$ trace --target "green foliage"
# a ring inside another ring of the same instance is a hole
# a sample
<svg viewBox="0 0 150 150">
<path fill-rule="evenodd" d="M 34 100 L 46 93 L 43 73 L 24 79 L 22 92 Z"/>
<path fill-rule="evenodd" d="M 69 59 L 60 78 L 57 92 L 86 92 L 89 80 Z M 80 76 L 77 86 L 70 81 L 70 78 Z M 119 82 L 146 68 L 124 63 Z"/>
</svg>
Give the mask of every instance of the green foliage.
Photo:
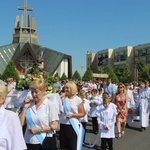
<svg viewBox="0 0 150 150">
<path fill-rule="evenodd" d="M 15 66 L 14 62 L 11 60 L 6 67 L 1 77 L 3 81 L 4 80 L 5 80 L 10 77 L 13 78 L 17 83 L 19 81 L 19 77 Z"/>
<path fill-rule="evenodd" d="M 49 76 L 48 77 L 48 83 L 53 83 L 55 81 L 53 76 L 51 75 Z"/>
<path fill-rule="evenodd" d="M 45 93 L 55 93 L 56 92 L 54 87 L 49 83 L 48 82 L 47 87 L 46 91 L 48 91 Z"/>
<path fill-rule="evenodd" d="M 142 69 L 142 74 L 140 70 L 140 73 L 138 73 L 138 77 L 139 81 L 150 80 L 150 64 L 145 64 L 145 65 Z M 139 72 L 139 71 L 138 70 L 138 72 Z"/>
<path fill-rule="evenodd" d="M 91 67 L 87 68 L 86 72 L 85 73 L 82 78 L 83 81 L 88 81 L 92 80 L 92 73 L 93 73 L 91 69 L 89 68 Z"/>
<path fill-rule="evenodd" d="M 116 66 L 115 71 L 115 73 L 118 78 L 119 82 L 126 83 L 130 82 L 134 80 L 133 78 L 133 74 L 132 74 L 130 70 L 129 72 L 128 65 L 127 64 L 123 64 Z"/>
<path fill-rule="evenodd" d="M 61 79 L 62 80 L 66 80 L 67 78 L 67 77 L 65 73 L 63 73 Z"/>
<path fill-rule="evenodd" d="M 113 69 L 110 65 L 107 65 L 104 70 L 105 70 L 105 74 L 106 72 L 109 76 L 109 78 L 110 76 L 113 83 L 117 83 L 118 81 L 118 79 Z"/>
<path fill-rule="evenodd" d="M 101 74 L 104 74 L 105 72 L 103 68 L 102 67 L 98 67 L 97 71 L 98 70 L 97 72 Z"/>
<path fill-rule="evenodd" d="M 136 69 L 137 67 L 138 73 L 138 81 L 140 81 L 149 80 L 150 78 L 150 65 L 146 63 L 143 59 L 139 59 L 135 64 Z"/>
<path fill-rule="evenodd" d="M 21 90 L 29 89 L 29 86 L 32 80 L 31 78 L 27 78 L 25 79 L 21 79 L 18 81 L 16 89 Z"/>
<path fill-rule="evenodd" d="M 38 68 L 34 67 L 29 67 L 31 68 L 28 68 L 25 74 L 28 74 L 37 75 L 39 71 Z"/>
<path fill-rule="evenodd" d="M 58 72 L 56 72 L 54 76 L 54 79 L 56 77 L 60 78 Z"/>
<path fill-rule="evenodd" d="M 81 77 L 77 70 L 76 70 L 73 75 L 72 78 L 72 79 L 76 80 L 81 81 Z"/>
<path fill-rule="evenodd" d="M 99 73 L 98 69 L 93 65 L 95 64 L 91 64 L 90 69 L 91 69 L 93 73 Z"/>
</svg>

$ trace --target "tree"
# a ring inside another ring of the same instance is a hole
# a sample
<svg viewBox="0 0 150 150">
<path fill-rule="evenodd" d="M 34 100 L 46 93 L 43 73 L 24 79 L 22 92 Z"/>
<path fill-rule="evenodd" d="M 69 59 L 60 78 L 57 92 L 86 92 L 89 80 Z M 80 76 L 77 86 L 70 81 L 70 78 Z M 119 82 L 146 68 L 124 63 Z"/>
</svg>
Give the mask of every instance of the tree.
<svg viewBox="0 0 150 150">
<path fill-rule="evenodd" d="M 67 78 L 66 74 L 64 72 L 61 77 L 61 80 L 66 80 Z"/>
<path fill-rule="evenodd" d="M 13 78 L 17 83 L 19 80 L 19 76 L 16 69 L 14 62 L 11 60 L 7 65 L 3 73 L 1 78 L 4 80 L 5 80 L 10 77 Z"/>
<path fill-rule="evenodd" d="M 90 65 L 91 72 L 92 71 L 94 73 L 98 73 L 98 70 L 93 63 Z"/>
<path fill-rule="evenodd" d="M 80 82 L 81 78 L 81 77 L 77 70 L 76 70 L 73 75 L 72 78 L 72 79 L 77 80 L 79 80 Z"/>
<path fill-rule="evenodd" d="M 115 73 L 119 81 L 119 82 L 126 83 L 130 82 L 134 80 L 133 78 L 133 74 L 132 74 L 130 70 L 129 72 L 128 65 L 127 64 L 123 64 L 116 66 L 115 71 Z"/>
<path fill-rule="evenodd" d="M 107 73 L 111 79 L 113 83 L 118 83 L 118 79 L 115 73 L 114 72 L 113 68 L 109 65 L 107 65 L 104 70 L 105 70 L 105 73 Z"/>
<path fill-rule="evenodd" d="M 89 68 L 91 67 L 88 67 L 85 73 L 82 78 L 83 81 L 88 81 L 92 80 L 93 76 L 92 78 L 92 73 L 93 73 L 91 69 Z"/>
<path fill-rule="evenodd" d="M 97 71 L 98 70 L 97 72 L 101 74 L 105 73 L 104 69 L 102 67 L 98 67 Z"/>
<path fill-rule="evenodd" d="M 150 64 L 146 64 L 143 69 L 143 70 L 141 78 L 142 81 L 146 80 L 150 80 Z"/>
<path fill-rule="evenodd" d="M 137 68 L 138 72 L 138 81 L 143 81 L 148 79 L 149 78 L 149 74 L 148 76 L 150 68 L 147 68 L 150 66 L 144 61 L 146 60 L 140 59 L 135 63 L 135 67 Z"/>
<path fill-rule="evenodd" d="M 54 79 L 56 77 L 60 78 L 58 72 L 56 72 L 54 76 Z"/>
</svg>

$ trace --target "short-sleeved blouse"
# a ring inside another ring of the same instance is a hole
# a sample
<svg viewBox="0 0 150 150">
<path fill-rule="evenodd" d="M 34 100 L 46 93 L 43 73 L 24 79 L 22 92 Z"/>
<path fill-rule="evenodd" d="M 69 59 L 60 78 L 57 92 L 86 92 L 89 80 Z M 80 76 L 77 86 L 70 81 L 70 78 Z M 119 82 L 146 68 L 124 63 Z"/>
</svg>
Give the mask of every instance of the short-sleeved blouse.
<svg viewBox="0 0 150 150">
<path fill-rule="evenodd" d="M 35 104 L 33 101 L 29 108 L 32 109 L 33 109 L 33 111 L 37 114 L 39 121 L 40 119 L 41 125 L 42 126 L 46 126 L 51 125 L 49 124 L 53 121 L 59 120 L 58 113 L 58 112 L 54 103 L 50 101 L 46 98 L 43 102 L 38 108 L 38 109 L 35 108 Z M 41 143 L 39 141 L 34 134 L 33 134 L 27 129 L 31 127 L 30 126 L 27 121 L 27 128 L 25 134 L 25 139 L 26 143 L 33 144 L 37 144 Z M 42 133 L 41 133 L 44 137 L 46 134 L 44 132 Z M 52 135 L 51 131 L 50 133 L 48 133 L 49 136 L 53 136 Z M 37 125 L 35 121 L 36 126 L 39 127 L 41 127 Z"/>
<path fill-rule="evenodd" d="M 68 105 L 69 112 L 73 114 L 77 114 L 78 112 L 78 107 L 81 102 L 82 104 L 82 99 L 80 97 L 76 96 L 72 99 L 70 99 L 66 98 L 66 102 Z M 60 118 L 60 123 L 63 124 L 70 124 L 69 119 L 66 118 L 66 114 L 64 110 L 62 113 L 62 115 L 61 113 L 59 120 Z"/>
</svg>

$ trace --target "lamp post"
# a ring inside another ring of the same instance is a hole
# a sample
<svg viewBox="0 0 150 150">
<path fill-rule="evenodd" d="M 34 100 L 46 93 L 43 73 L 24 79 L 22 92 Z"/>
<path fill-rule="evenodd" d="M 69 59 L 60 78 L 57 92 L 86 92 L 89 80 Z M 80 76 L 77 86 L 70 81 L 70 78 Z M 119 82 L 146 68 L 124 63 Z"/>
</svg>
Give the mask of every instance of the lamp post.
<svg viewBox="0 0 150 150">
<path fill-rule="evenodd" d="M 135 65 L 134 70 L 134 80 L 138 82 L 138 70 Z"/>
</svg>

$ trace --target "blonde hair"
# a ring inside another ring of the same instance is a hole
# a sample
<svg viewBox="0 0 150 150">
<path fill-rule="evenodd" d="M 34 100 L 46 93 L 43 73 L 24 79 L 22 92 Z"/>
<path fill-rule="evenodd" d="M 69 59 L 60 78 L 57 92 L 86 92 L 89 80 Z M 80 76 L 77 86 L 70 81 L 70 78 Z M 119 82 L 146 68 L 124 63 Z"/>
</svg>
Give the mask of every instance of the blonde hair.
<svg viewBox="0 0 150 150">
<path fill-rule="evenodd" d="M 69 87 L 71 90 L 71 94 L 76 95 L 77 93 L 77 85 L 72 81 L 68 81 L 65 86 L 65 87 Z"/>
<path fill-rule="evenodd" d="M 31 90 L 35 89 L 39 89 L 41 91 L 46 91 L 46 85 L 44 81 L 42 80 L 35 80 L 30 83 L 30 88 Z"/>
<path fill-rule="evenodd" d="M 0 83 L 0 95 L 4 97 L 6 97 L 7 93 L 7 88 L 4 84 Z"/>
<path fill-rule="evenodd" d="M 117 94 L 119 94 L 120 93 L 119 86 L 122 86 L 123 87 L 123 91 L 126 95 L 126 91 L 125 86 L 123 83 L 119 83 L 118 86 L 117 90 Z"/>
</svg>

